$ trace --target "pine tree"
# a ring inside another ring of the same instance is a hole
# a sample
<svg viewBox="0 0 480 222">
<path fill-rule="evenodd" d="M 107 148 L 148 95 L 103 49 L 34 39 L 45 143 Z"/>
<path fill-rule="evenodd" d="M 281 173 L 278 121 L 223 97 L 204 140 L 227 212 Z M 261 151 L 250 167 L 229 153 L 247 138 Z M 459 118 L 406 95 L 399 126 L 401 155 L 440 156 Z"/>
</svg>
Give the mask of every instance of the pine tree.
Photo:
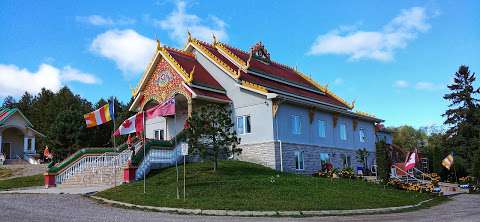
<svg viewBox="0 0 480 222">
<path fill-rule="evenodd" d="M 480 148 L 480 127 L 479 104 L 479 100 L 475 97 L 480 93 L 480 89 L 474 87 L 475 78 L 475 73 L 471 74 L 468 66 L 462 65 L 454 76 L 454 82 L 448 86 L 451 92 L 443 97 L 446 100 L 450 101 L 449 109 L 441 116 L 446 117 L 445 124 L 452 127 L 446 132 L 449 144 L 453 148 L 449 151 L 454 151 L 466 160 L 465 168 L 470 169 L 473 155 L 473 152 Z"/>
<path fill-rule="evenodd" d="M 17 103 L 14 97 L 10 96 L 6 96 L 4 100 L 1 108 L 3 109 L 8 108 L 15 108 Z"/>
<path fill-rule="evenodd" d="M 223 157 L 227 157 L 231 155 L 240 153 L 242 151 L 237 146 L 239 143 L 236 133 L 233 129 L 234 124 L 231 119 L 232 112 L 223 106 L 211 104 L 213 105 L 203 106 L 195 112 L 192 115 L 187 121 L 186 134 L 190 145 L 194 150 L 198 150 L 203 158 L 213 159 L 213 170 L 216 171 L 219 158 Z"/>
</svg>

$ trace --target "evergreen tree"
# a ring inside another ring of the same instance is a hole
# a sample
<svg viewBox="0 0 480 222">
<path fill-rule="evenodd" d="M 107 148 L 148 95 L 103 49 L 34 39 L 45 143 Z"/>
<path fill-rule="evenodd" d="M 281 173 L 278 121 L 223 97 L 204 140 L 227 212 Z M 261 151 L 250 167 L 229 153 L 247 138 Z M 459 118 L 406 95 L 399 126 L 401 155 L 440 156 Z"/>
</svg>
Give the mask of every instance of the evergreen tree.
<svg viewBox="0 0 480 222">
<path fill-rule="evenodd" d="M 390 164 L 391 164 L 388 157 L 387 144 L 383 140 L 376 143 L 376 154 L 377 174 L 377 178 L 382 181 L 384 182 L 388 181 L 389 177 Z"/>
<path fill-rule="evenodd" d="M 21 110 L 21 111 L 25 116 L 29 116 L 31 115 L 33 111 L 32 109 L 33 97 L 30 93 L 26 92 L 25 92 L 17 103 L 16 107 Z"/>
<path fill-rule="evenodd" d="M 213 105 L 203 106 L 193 114 L 187 121 L 186 135 L 188 139 L 188 142 L 193 149 L 198 150 L 203 158 L 213 159 L 213 170 L 216 171 L 218 164 L 218 159 L 222 157 L 227 157 L 231 155 L 240 153 L 242 149 L 236 148 L 239 143 L 236 133 L 233 129 L 234 124 L 231 119 L 232 112 L 223 106 L 211 104 Z"/>
<path fill-rule="evenodd" d="M 6 96 L 4 100 L 2 105 L 2 109 L 9 108 L 15 108 L 17 103 L 14 97 L 10 96 Z"/>
<path fill-rule="evenodd" d="M 454 76 L 454 82 L 448 86 L 451 92 L 443 97 L 446 100 L 450 101 L 449 109 L 441 116 L 446 117 L 445 124 L 452 127 L 446 132 L 449 144 L 453 148 L 448 151 L 452 150 L 466 160 L 465 165 L 466 169 L 470 169 L 474 152 L 476 150 L 480 147 L 480 129 L 479 100 L 475 97 L 480 93 L 480 89 L 474 87 L 475 73 L 471 74 L 468 66 L 462 65 Z"/>
</svg>

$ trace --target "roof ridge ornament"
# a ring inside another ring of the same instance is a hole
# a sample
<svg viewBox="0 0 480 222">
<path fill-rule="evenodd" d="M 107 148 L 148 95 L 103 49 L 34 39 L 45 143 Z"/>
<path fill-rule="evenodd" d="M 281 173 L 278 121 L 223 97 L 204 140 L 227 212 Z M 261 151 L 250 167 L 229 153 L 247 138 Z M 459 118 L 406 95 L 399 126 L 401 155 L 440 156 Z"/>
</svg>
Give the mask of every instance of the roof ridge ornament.
<svg viewBox="0 0 480 222">
<path fill-rule="evenodd" d="M 217 45 L 218 42 L 216 37 L 214 32 L 213 34 L 212 32 L 213 41 L 213 45 Z"/>
<path fill-rule="evenodd" d="M 251 48 L 249 62 L 251 58 L 251 57 L 255 57 L 255 58 L 263 61 L 269 63 L 271 62 L 270 55 L 265 47 L 261 41 L 260 41 L 257 43 L 252 47 Z"/>
<path fill-rule="evenodd" d="M 160 50 L 161 48 L 161 44 L 158 38 L 157 40 L 156 38 L 157 48 L 155 49 Z"/>
</svg>

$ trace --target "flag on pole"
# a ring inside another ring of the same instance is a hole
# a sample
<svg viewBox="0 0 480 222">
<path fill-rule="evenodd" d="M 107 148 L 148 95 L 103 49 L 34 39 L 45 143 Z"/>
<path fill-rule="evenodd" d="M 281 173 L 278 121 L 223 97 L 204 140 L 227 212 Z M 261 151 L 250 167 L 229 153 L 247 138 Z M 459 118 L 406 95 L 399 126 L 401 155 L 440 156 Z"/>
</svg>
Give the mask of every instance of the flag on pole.
<svg viewBox="0 0 480 222">
<path fill-rule="evenodd" d="M 410 154 L 405 164 L 405 166 L 404 170 L 407 171 L 415 167 L 416 163 L 417 155 L 416 149 L 414 152 L 410 153 Z"/>
<path fill-rule="evenodd" d="M 115 136 L 129 134 L 132 133 L 137 133 L 142 132 L 144 128 L 143 113 L 137 113 L 137 114 L 129 118 L 123 122 L 117 130 L 116 129 L 113 135 Z"/>
<path fill-rule="evenodd" d="M 108 122 L 113 119 L 114 115 L 114 113 L 113 104 L 109 103 L 92 112 L 85 114 L 84 117 L 87 127 L 88 128 L 100 125 L 104 123 Z"/>
<path fill-rule="evenodd" d="M 152 108 L 147 110 L 145 114 L 146 114 L 146 119 L 150 119 L 161 116 L 165 116 L 174 115 L 175 113 L 175 100 L 173 97 L 162 104 L 160 104 Z"/>
<path fill-rule="evenodd" d="M 442 160 L 442 164 L 446 169 L 450 170 L 450 169 L 453 164 L 453 153 L 450 153 L 449 155 Z"/>
</svg>

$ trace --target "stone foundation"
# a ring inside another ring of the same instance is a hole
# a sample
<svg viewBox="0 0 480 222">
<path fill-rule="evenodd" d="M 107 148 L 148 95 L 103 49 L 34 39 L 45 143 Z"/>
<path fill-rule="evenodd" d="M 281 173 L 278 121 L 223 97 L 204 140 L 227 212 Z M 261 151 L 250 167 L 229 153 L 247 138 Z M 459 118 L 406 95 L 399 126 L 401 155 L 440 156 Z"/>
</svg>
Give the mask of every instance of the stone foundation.
<svg viewBox="0 0 480 222">
<path fill-rule="evenodd" d="M 351 166 L 356 173 L 356 167 L 362 167 L 362 164 L 357 161 L 356 154 L 356 150 L 345 149 L 330 147 L 325 147 L 313 145 L 286 143 L 282 143 L 282 147 L 283 171 L 304 174 L 313 174 L 321 169 L 320 153 L 327 153 L 330 157 L 330 161 L 335 168 L 339 169 L 343 168 L 343 164 L 342 153 L 350 157 Z M 241 145 L 242 152 L 238 157 L 239 160 L 260 164 L 281 171 L 280 156 L 280 142 L 270 142 L 255 144 Z M 295 166 L 295 151 L 304 151 L 304 170 L 297 170 Z M 367 159 L 367 164 L 369 168 L 374 164 L 375 156 L 375 152 L 370 152 L 370 153 Z"/>
</svg>

